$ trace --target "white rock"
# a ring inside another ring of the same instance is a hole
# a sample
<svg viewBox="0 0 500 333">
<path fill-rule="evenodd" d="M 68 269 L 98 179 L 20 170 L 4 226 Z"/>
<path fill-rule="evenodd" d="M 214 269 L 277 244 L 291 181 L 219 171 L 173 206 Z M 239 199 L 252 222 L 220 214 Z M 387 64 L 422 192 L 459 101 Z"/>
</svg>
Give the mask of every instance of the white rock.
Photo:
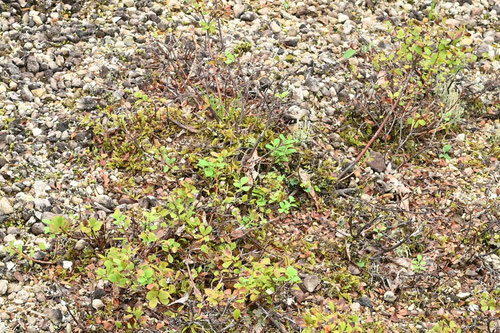
<svg viewBox="0 0 500 333">
<path fill-rule="evenodd" d="M 127 7 L 132 7 L 134 6 L 134 2 L 136 1 L 132 0 L 123 0 L 123 4 Z"/>
<path fill-rule="evenodd" d="M 34 22 L 38 25 L 42 25 L 43 23 L 40 17 L 36 15 L 35 14 L 32 18 Z"/>
<path fill-rule="evenodd" d="M 8 281 L 6 280 L 0 280 L 0 296 L 5 295 L 7 293 L 8 287 Z"/>
<path fill-rule="evenodd" d="M 33 128 L 32 131 L 33 136 L 36 137 L 42 134 L 42 130 L 39 128 Z"/>
<path fill-rule="evenodd" d="M 459 142 L 464 142 L 465 140 L 465 134 L 463 133 L 461 133 L 456 136 L 456 141 Z"/>
<path fill-rule="evenodd" d="M 243 13 L 245 10 L 245 6 L 242 4 L 235 4 L 233 8 L 233 14 L 235 18 L 239 18 Z"/>
<path fill-rule="evenodd" d="M 5 198 L 0 199 L 0 212 L 1 212 L 6 215 L 11 214 L 15 211 L 14 210 L 8 199 L 4 197 Z"/>
<path fill-rule="evenodd" d="M 94 299 L 92 302 L 92 307 L 97 310 L 98 310 L 104 307 L 104 303 L 99 299 Z"/>
<path fill-rule="evenodd" d="M 458 296 L 456 297 L 462 300 L 464 300 L 470 297 L 471 295 L 471 293 L 467 292 L 462 292 L 460 293 L 459 293 L 455 296 Z"/>
<path fill-rule="evenodd" d="M 63 261 L 63 268 L 66 270 L 70 270 L 72 268 L 73 264 L 73 262 L 71 261 Z"/>
<path fill-rule="evenodd" d="M 357 302 L 353 302 L 350 306 L 351 311 L 354 312 L 360 312 L 361 308 L 361 305 Z"/>
<path fill-rule="evenodd" d="M 349 18 L 347 15 L 340 13 L 338 15 L 338 22 L 342 23 L 350 19 Z"/>
<path fill-rule="evenodd" d="M 270 29 L 275 33 L 280 33 L 282 30 L 279 24 L 274 21 L 270 23 Z"/>
</svg>

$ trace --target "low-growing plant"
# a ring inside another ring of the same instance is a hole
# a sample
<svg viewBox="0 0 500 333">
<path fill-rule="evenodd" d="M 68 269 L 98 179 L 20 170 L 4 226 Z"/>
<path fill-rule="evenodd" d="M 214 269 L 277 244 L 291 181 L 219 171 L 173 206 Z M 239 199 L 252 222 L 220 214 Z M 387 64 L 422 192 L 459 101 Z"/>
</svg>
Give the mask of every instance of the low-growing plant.
<svg viewBox="0 0 500 333">
<path fill-rule="evenodd" d="M 412 270 L 418 273 L 422 272 L 426 270 L 425 266 L 427 265 L 427 262 L 424 260 L 422 255 L 420 254 L 418 254 L 416 258 L 413 260 L 412 261 Z"/>
<path fill-rule="evenodd" d="M 270 143 L 266 145 L 266 148 L 270 150 L 270 154 L 274 157 L 277 163 L 281 163 L 288 162 L 290 155 L 296 152 L 294 145 L 298 142 L 290 136 L 286 137 L 282 134 L 279 137 L 275 139 Z"/>
</svg>

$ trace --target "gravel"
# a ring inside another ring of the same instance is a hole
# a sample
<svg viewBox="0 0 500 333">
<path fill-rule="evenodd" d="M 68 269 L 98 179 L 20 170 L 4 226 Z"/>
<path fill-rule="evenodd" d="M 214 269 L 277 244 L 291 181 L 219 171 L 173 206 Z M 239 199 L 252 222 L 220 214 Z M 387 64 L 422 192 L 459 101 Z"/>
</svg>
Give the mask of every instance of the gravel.
<svg viewBox="0 0 500 333">
<path fill-rule="evenodd" d="M 179 1 L 157 1 L 112 0 L 101 5 L 96 1 L 0 1 L 0 136 L 0 270 L 0 332 L 10 332 L 22 322 L 27 331 L 56 330 L 55 325 L 69 325 L 66 307 L 76 313 L 80 309 L 68 296 L 77 292 L 67 290 L 54 279 L 46 279 L 46 267 L 34 262 L 33 273 L 40 272 L 37 278 L 25 273 L 28 263 L 11 256 L 6 249 L 8 243 L 15 241 L 33 248 L 37 259 L 47 261 L 47 250 L 40 248 L 40 239 L 50 248 L 52 240 L 45 235 L 43 219 L 80 212 L 86 204 L 92 204 L 104 219 L 116 209 L 121 195 L 105 185 L 102 170 L 97 164 L 75 163 L 92 145 L 92 133 L 77 125 L 85 115 L 95 120 L 109 99 L 119 101 L 126 110 L 130 92 L 146 81 L 147 74 L 142 68 L 144 54 L 153 41 L 164 41 L 167 32 L 191 36 L 192 17 L 183 11 Z M 223 27 L 226 48 L 233 49 L 244 40 L 251 45 L 250 51 L 239 58 L 240 66 L 265 64 L 271 68 L 269 72 L 287 74 L 281 85 L 282 91 L 290 91 L 289 105 L 282 115 L 289 121 L 333 125 L 354 95 L 340 88 L 347 85 L 356 86 L 357 82 L 348 82 L 342 68 L 342 53 L 352 47 L 359 49 L 365 39 L 376 45 L 387 41 L 385 21 L 400 22 L 402 17 L 413 16 L 420 20 L 428 14 L 422 8 L 425 1 L 415 1 L 412 5 L 402 1 L 392 2 L 382 1 L 374 6 L 360 6 L 359 2 L 316 0 L 304 2 L 288 1 L 289 7 L 284 9 L 282 0 L 263 1 L 258 10 L 240 3 L 232 5 L 233 17 Z M 468 38 L 484 66 L 476 69 L 470 82 L 478 86 L 484 85 L 499 68 L 497 44 L 500 36 L 494 28 L 498 21 L 499 7 L 491 0 L 472 0 L 467 3 L 442 2 L 435 6 L 440 18 L 449 17 L 447 23 L 450 27 L 464 24 L 472 32 Z M 356 153 L 348 150 L 339 135 L 330 135 L 332 143 L 331 153 L 340 150 L 349 159 Z M 100 310 L 106 305 L 100 298 L 87 302 L 88 310 Z M 378 160 L 369 165 L 380 173 L 386 169 L 384 161 L 372 154 Z M 370 299 L 362 298 L 359 303 L 352 303 L 353 311 L 359 311 L 359 305 L 371 306 Z M 312 276 L 306 288 L 312 293 L 320 282 Z M 89 244 L 80 239 L 74 246 L 75 251 L 83 251 Z M 73 270 L 76 264 L 70 260 L 60 263 L 65 270 Z M 499 258 L 491 254 L 488 259 L 498 269 Z M 350 60 L 362 64 L 364 59 L 356 55 Z M 387 291 L 383 298 L 388 302 L 394 301 Z M 275 78 L 271 77 L 264 85 L 266 89 Z M 90 294 L 93 286 L 88 286 L 83 294 Z M 490 96 L 481 97 L 486 104 Z"/>
</svg>

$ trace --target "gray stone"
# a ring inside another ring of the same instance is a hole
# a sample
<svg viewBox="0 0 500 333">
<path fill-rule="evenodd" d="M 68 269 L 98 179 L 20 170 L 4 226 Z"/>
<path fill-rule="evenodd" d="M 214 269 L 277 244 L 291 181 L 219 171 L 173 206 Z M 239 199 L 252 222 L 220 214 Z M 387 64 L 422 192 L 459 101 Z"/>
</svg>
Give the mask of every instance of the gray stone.
<svg viewBox="0 0 500 333">
<path fill-rule="evenodd" d="M 368 160 L 368 166 L 370 166 L 373 170 L 377 172 L 381 172 L 385 171 L 386 167 L 385 160 L 384 156 L 381 153 L 377 152 L 371 151 Z"/>
<path fill-rule="evenodd" d="M 500 269 L 500 257 L 495 254 L 491 254 L 491 255 L 484 257 L 485 261 L 491 265 L 495 271 L 499 271 Z"/>
<path fill-rule="evenodd" d="M 79 239 L 75 245 L 75 250 L 80 251 L 81 251 L 87 246 L 87 242 L 83 239 Z"/>
<path fill-rule="evenodd" d="M 395 292 L 388 290 L 390 291 L 386 291 L 384 295 L 384 301 L 390 303 L 394 302 L 397 298 L 397 296 L 393 293 Z"/>
<path fill-rule="evenodd" d="M 308 88 L 311 92 L 317 93 L 320 89 L 318 80 L 314 78 L 307 78 L 304 83 L 304 86 Z"/>
<path fill-rule="evenodd" d="M 298 121 L 302 119 L 308 112 L 307 110 L 303 109 L 296 105 L 294 105 L 284 112 L 283 116 L 288 119 Z"/>
<path fill-rule="evenodd" d="M 54 309 L 49 309 L 46 311 L 46 315 L 49 320 L 55 325 L 57 325 L 61 323 L 63 319 L 63 315 L 61 310 L 56 308 Z"/>
<path fill-rule="evenodd" d="M 488 54 L 490 50 L 491 46 L 487 44 L 484 43 L 480 45 L 476 51 L 476 56 L 480 58 L 484 57 L 483 56 L 483 54 Z"/>
<path fill-rule="evenodd" d="M 42 197 L 46 195 L 46 191 L 50 190 L 50 186 L 45 182 L 40 180 L 36 180 L 33 185 L 33 189 L 35 193 L 35 197 Z"/>
<path fill-rule="evenodd" d="M 305 287 L 308 292 L 312 293 L 320 283 L 319 277 L 316 275 L 308 275 L 303 279 L 303 283 Z"/>
<path fill-rule="evenodd" d="M 22 99 L 22 100 L 30 102 L 34 101 L 34 96 L 28 87 L 26 85 L 22 87 L 20 91 L 20 95 Z"/>
<path fill-rule="evenodd" d="M 284 40 L 284 44 L 289 47 L 296 47 L 299 41 L 299 37 L 288 37 Z"/>
<path fill-rule="evenodd" d="M 28 301 L 29 297 L 29 293 L 24 289 L 22 289 L 15 295 L 14 302 L 14 303 L 19 305 L 24 304 Z"/>
<path fill-rule="evenodd" d="M 115 206 L 112 198 L 107 195 L 100 195 L 95 198 L 96 203 L 97 203 L 109 209 L 114 209 Z"/>
<path fill-rule="evenodd" d="M 332 41 L 335 46 L 339 46 L 341 44 L 342 40 L 341 36 L 338 34 L 332 34 L 330 37 Z"/>
<path fill-rule="evenodd" d="M 17 235 L 21 234 L 21 230 L 19 228 L 15 227 L 11 227 L 13 226 L 7 228 L 7 234 L 10 235 Z"/>
<path fill-rule="evenodd" d="M 7 70 L 12 76 L 21 75 L 21 71 L 20 71 L 19 67 L 14 64 L 10 63 L 12 64 L 7 64 Z"/>
<path fill-rule="evenodd" d="M 247 22 L 251 22 L 257 19 L 257 14 L 253 12 L 244 12 L 239 18 L 243 21 Z"/>
<path fill-rule="evenodd" d="M 0 212 L 1 212 L 6 215 L 12 214 L 14 211 L 13 207 L 11 206 L 10 201 L 6 198 L 5 197 L 0 199 Z"/>
<path fill-rule="evenodd" d="M 373 307 L 372 301 L 368 298 L 369 297 L 363 296 L 357 300 L 357 304 L 358 303 L 362 306 L 370 308 L 374 308 Z"/>
<path fill-rule="evenodd" d="M 51 204 L 49 200 L 44 198 L 45 199 L 39 198 L 35 198 L 34 201 L 35 209 L 38 211 L 44 211 L 51 207 Z"/>
<path fill-rule="evenodd" d="M 45 230 L 45 224 L 40 222 L 36 222 L 38 223 L 34 223 L 31 227 L 31 232 L 35 235 L 40 235 L 45 233 L 44 228 Z"/>
<path fill-rule="evenodd" d="M 37 73 L 39 71 L 40 67 L 39 63 L 38 62 L 34 56 L 29 56 L 26 61 L 26 68 L 29 72 L 33 73 Z"/>
<path fill-rule="evenodd" d="M 97 107 L 97 102 L 91 97 L 87 96 L 79 100 L 76 105 L 76 108 L 80 110 L 89 111 L 95 110 Z"/>
</svg>

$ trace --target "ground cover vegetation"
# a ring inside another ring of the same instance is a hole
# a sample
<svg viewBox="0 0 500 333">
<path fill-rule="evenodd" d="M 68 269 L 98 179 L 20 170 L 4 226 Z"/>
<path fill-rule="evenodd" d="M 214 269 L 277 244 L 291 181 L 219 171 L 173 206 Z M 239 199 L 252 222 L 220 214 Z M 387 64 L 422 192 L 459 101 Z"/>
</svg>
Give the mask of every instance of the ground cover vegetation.
<svg viewBox="0 0 500 333">
<path fill-rule="evenodd" d="M 341 127 L 311 127 L 282 116 L 291 103 L 288 88 L 281 86 L 282 73 L 267 72 L 266 67 L 246 68 L 238 62 L 251 46 L 244 43 L 228 47 L 220 29 L 228 13 L 219 2 L 192 1 L 188 10 L 198 20 L 204 36 L 183 39 L 168 33 L 150 46 L 143 62 L 148 77 L 142 86 L 126 91 L 133 99 L 133 108 L 125 109 L 110 96 L 97 118 L 81 112 L 80 127 L 91 134 L 93 143 L 79 162 L 102 170 L 103 184 L 120 194 L 122 203 L 141 202 L 126 212 L 118 209 L 102 217 L 90 205 L 73 214 L 43 220 L 52 243 L 37 245 L 48 254 L 43 260 L 33 258 L 34 249 L 14 241 L 10 246 L 11 254 L 32 266 L 51 266 L 47 274 L 77 289 L 79 285 L 96 285 L 108 295 L 104 307 L 93 313 L 83 307 L 74 315 L 77 326 L 97 331 L 144 332 L 385 332 L 390 330 L 405 332 L 493 332 L 498 329 L 498 273 L 489 259 L 499 254 L 498 201 L 466 204 L 454 199 L 454 184 L 446 181 L 447 166 L 461 163 L 480 172 L 495 161 L 485 156 L 498 156 L 498 145 L 457 142 L 456 135 L 495 111 L 482 105 L 477 95 L 495 89 L 494 84 L 473 92 L 467 85 L 468 71 L 479 61 L 471 48 L 462 43 L 467 33 L 462 29 L 448 29 L 431 14 L 425 21 L 410 20 L 397 27 L 388 22 L 387 38 L 392 40 L 397 49 L 371 44 L 345 51 L 342 62 L 348 76 L 364 83 L 364 87 L 346 86 L 354 102 L 345 102 Z M 341 161 L 324 155 L 323 149 L 314 144 L 314 133 L 338 132 L 356 153 L 354 159 Z M 406 184 L 387 173 L 384 180 L 362 172 L 378 159 L 376 152 L 386 152 L 389 167 L 410 179 Z M 455 291 L 471 277 L 457 272 L 480 269 L 482 278 L 466 295 Z M 65 260 L 75 261 L 70 273 L 59 264 Z M 391 311 L 379 311 L 375 300 L 382 300 Z M 457 313 L 466 301 L 471 311 Z M 362 64 L 351 62 L 354 56 L 364 60 Z M 366 76 L 368 66 L 378 75 Z M 488 139 L 498 143 L 498 132 Z M 119 176 L 108 178 L 109 169 Z M 366 195 L 377 199 L 367 202 Z"/>
</svg>

